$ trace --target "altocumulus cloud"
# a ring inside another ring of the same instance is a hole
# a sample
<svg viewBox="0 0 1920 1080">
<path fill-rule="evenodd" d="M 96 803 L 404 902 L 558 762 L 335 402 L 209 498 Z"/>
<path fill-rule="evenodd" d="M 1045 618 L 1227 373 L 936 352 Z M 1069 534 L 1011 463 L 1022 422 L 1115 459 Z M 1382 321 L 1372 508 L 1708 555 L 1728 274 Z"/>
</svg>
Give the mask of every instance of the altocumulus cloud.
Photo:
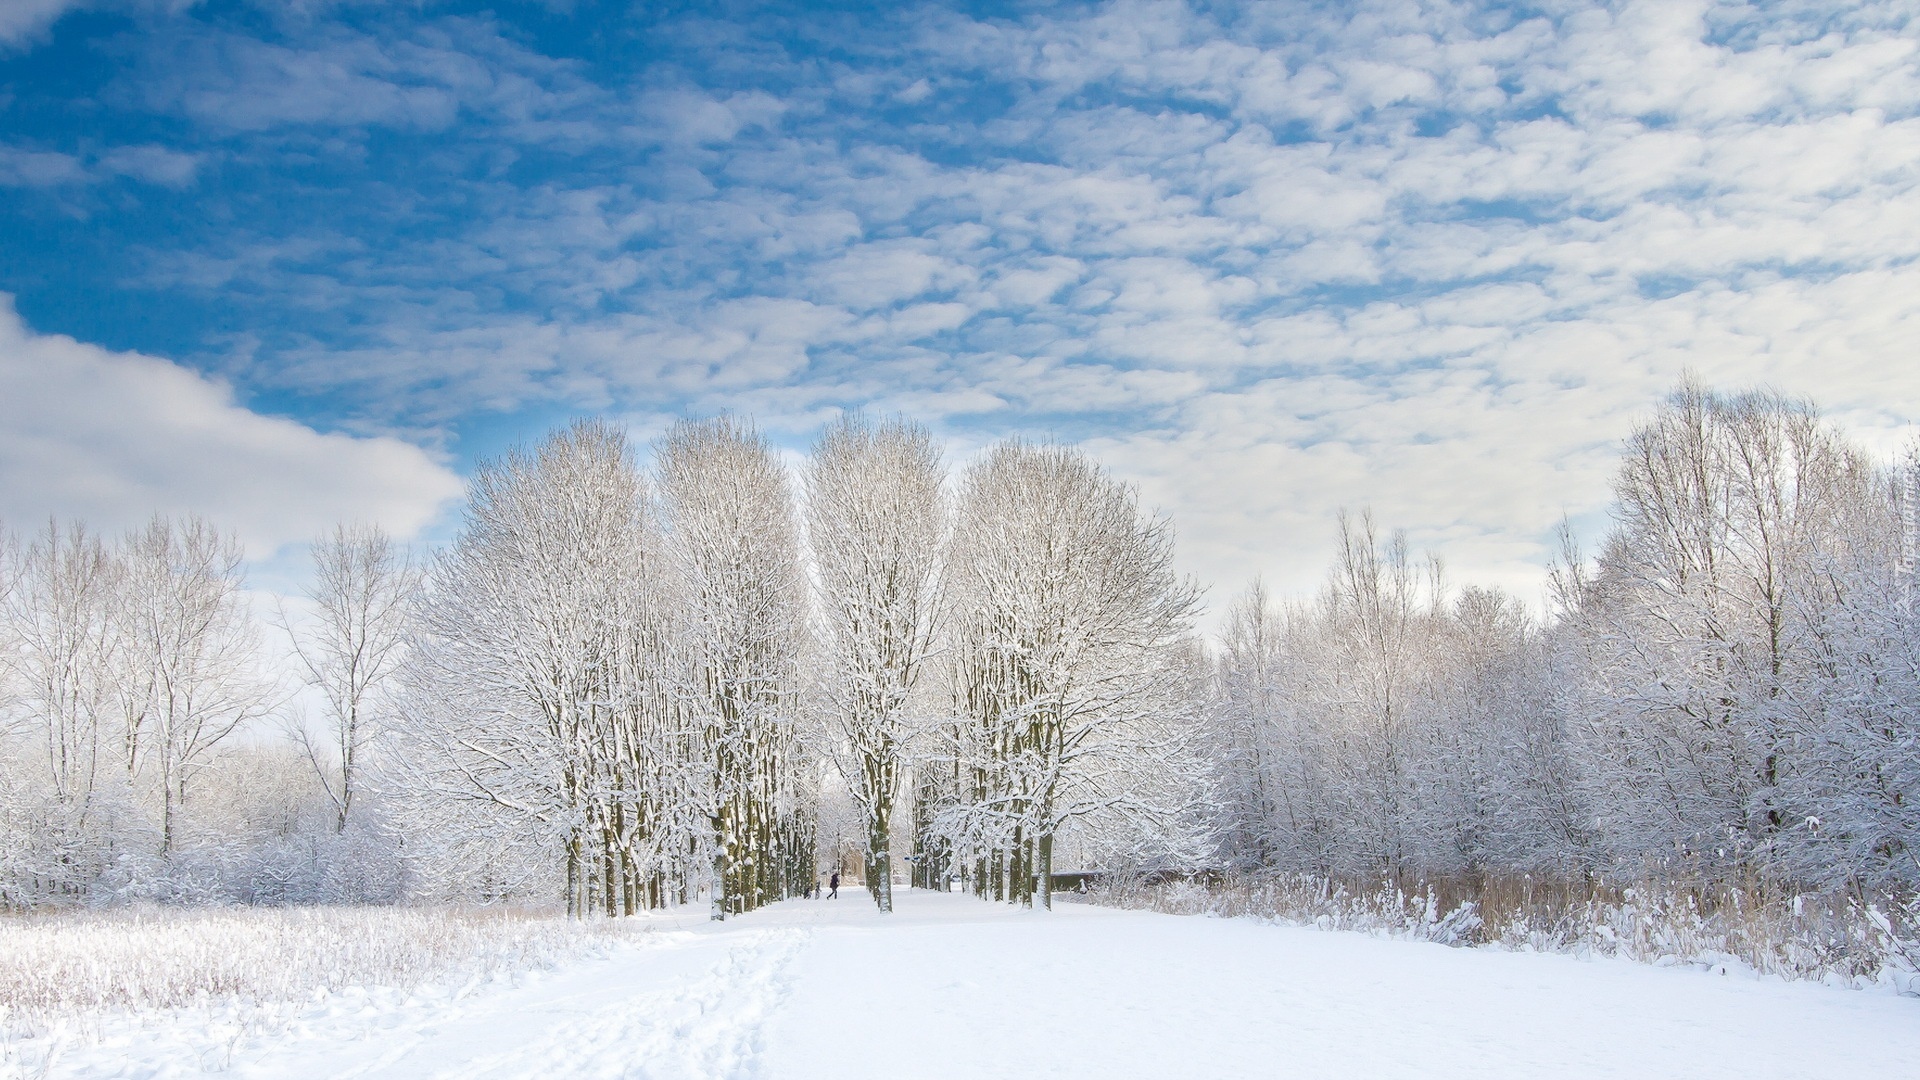
<svg viewBox="0 0 1920 1080">
<path fill-rule="evenodd" d="M 1604 503 L 1618 441 L 1688 369 L 1727 389 L 1763 384 L 1816 398 L 1884 454 L 1900 446 L 1920 399 L 1920 19 L 1910 3 L 1398 3 L 1210 5 L 1124 2 L 1007 8 L 999 17 L 913 4 L 863 16 L 777 4 L 657 17 L 629 6 L 267 5 L 242 19 L 221 5 L 136 4 L 132 31 L 35 18 L 42 60 L 106 49 L 116 61 L 88 91 L 57 100 L 16 79 L 18 130 L 0 136 L 0 176 L 25 245 L 0 277 L 45 329 L 124 342 L 224 376 L 320 428 L 392 434 L 474 455 L 479 438 L 534 437 L 553 415 L 599 411 L 651 432 L 676 415 L 734 408 L 796 446 L 841 406 L 905 411 L 931 422 L 960 456 L 1000 434 L 1057 435 L 1091 447 L 1179 522 L 1189 568 L 1228 589 L 1254 574 L 1310 588 L 1327 554 L 1336 507 L 1370 505 L 1468 578 L 1533 590 L 1561 515 L 1591 522 Z M 40 320 L 103 281 L 143 311 L 165 307 L 165 334 L 105 315 Z M 75 116 L 116 118 L 79 137 Z"/>
<path fill-rule="evenodd" d="M 14 312 L 11 298 L 0 293 L 0 519 L 22 527 L 51 516 L 77 517 L 106 530 L 132 527 L 153 512 L 200 512 L 236 532 L 253 558 L 268 556 L 284 545 L 309 540 L 342 521 L 373 521 L 400 535 L 413 535 L 433 520 L 462 489 L 461 480 L 418 448 L 392 438 L 322 434 L 293 421 L 259 415 L 236 404 L 229 388 L 159 358 L 111 352 L 62 336 L 35 334 Z"/>
</svg>

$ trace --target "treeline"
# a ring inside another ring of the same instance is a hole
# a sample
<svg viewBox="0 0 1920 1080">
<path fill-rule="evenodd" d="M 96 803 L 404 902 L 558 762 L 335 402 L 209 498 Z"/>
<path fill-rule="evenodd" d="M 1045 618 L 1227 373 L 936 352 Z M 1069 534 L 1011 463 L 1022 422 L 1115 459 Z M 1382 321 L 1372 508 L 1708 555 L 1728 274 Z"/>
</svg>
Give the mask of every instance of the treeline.
<svg viewBox="0 0 1920 1080">
<path fill-rule="evenodd" d="M 261 618 L 243 579 L 238 542 L 202 518 L 160 518 L 116 539 L 53 522 L 26 538 L 0 533 L 0 907 L 125 900 L 172 902 L 392 901 L 405 889 L 392 835 L 367 812 L 348 817 L 358 798 L 359 756 L 374 731 L 367 711 L 397 663 L 415 578 L 391 543 L 373 530 L 342 530 L 314 547 L 316 619 L 294 631 L 281 609 Z M 314 726 L 330 733 L 320 738 L 287 711 L 292 688 L 310 682 L 329 715 Z"/>
<path fill-rule="evenodd" d="M 0 906 L 151 900 L 271 903 L 562 897 L 575 915 L 702 902 L 719 918 L 804 892 L 856 832 L 874 902 L 888 911 L 901 858 L 918 884 L 1045 906 L 1057 870 L 1216 870 L 1361 883 L 1681 884 L 1911 894 L 1920 886 L 1920 626 L 1914 589 L 1916 470 L 1879 466 L 1805 404 L 1762 393 L 1727 397 L 1686 385 L 1624 444 L 1611 529 L 1591 559 L 1565 545 L 1546 612 L 1491 589 L 1459 588 L 1365 515 L 1340 517 L 1335 565 L 1317 598 L 1278 604 L 1257 586 L 1232 604 L 1216 646 L 1195 636 L 1196 588 L 1174 572 L 1172 528 L 1079 450 L 1006 441 L 954 476 L 925 428 L 849 417 L 830 425 L 796 469 L 738 419 L 682 422 L 644 449 L 607 424 L 581 422 L 478 469 L 457 539 L 420 561 L 373 528 L 343 528 L 316 544 L 307 596 L 257 616 L 234 541 L 200 519 L 162 519 L 114 539 L 59 524 L 0 543 Z"/>
<path fill-rule="evenodd" d="M 1257 586 L 1236 603 L 1225 627 L 1213 687 L 1224 863 L 1363 881 L 1423 879 L 1664 882 L 1910 892 L 1920 884 L 1920 627 L 1914 596 L 1914 471 L 1879 467 L 1805 404 L 1762 392 L 1729 397 L 1686 385 L 1628 439 L 1614 486 L 1613 524 L 1592 561 L 1569 548 L 1554 571 L 1551 616 L 1543 621 L 1514 598 L 1479 588 L 1448 590 L 1436 564 L 1414 559 L 1400 536 L 1382 537 L 1369 517 L 1341 518 L 1336 565 L 1317 600 L 1276 605 Z"/>
<path fill-rule="evenodd" d="M 1056 837 L 1069 828 L 1150 857 L 1196 829 L 1205 774 L 1192 735 L 1204 676 L 1191 630 L 1196 590 L 1173 573 L 1171 528 L 1139 511 L 1132 493 L 1077 450 L 1012 441 L 996 447 L 955 483 L 923 427 L 851 417 L 829 427 L 794 480 L 766 440 L 732 418 L 678 424 L 640 457 L 614 427 L 581 422 L 478 469 L 455 543 L 419 567 L 375 529 L 343 529 L 315 547 L 314 581 L 300 613 L 277 618 L 292 669 L 275 676 L 242 589 L 237 548 L 203 522 L 157 523 L 117 544 L 58 527 L 6 550 L 5 738 L 0 740 L 0 903 L 25 904 L 141 897 L 258 902 L 562 895 L 574 915 L 705 901 L 716 919 L 811 890 L 823 865 L 817 843 L 823 786 L 850 797 L 865 842 L 866 882 L 888 911 L 898 834 L 924 883 L 958 877 L 984 896 L 1046 904 Z M 142 544 L 218 552 L 211 569 L 171 553 L 140 577 Z M 218 597 L 205 603 L 175 578 L 196 573 Z M 244 783 L 247 762 L 265 762 L 279 783 Z M 144 660 L 149 638 L 189 658 Z M 298 685 L 317 707 L 298 717 L 288 706 Z M 174 627 L 132 633 L 132 611 Z"/>
<path fill-rule="evenodd" d="M 239 547 L 204 521 L 157 518 L 146 527 L 110 542 L 82 528 L 50 525 L 24 543 L 8 536 L 0 550 L 0 676 L 4 676 L 6 753 L 0 784 L 0 867 L 6 900 L 63 899 L 151 884 L 155 868 L 194 841 L 184 810 L 198 794 L 215 747 L 242 726 L 267 714 L 274 700 L 270 682 L 256 666 L 257 629 L 241 586 Z"/>
</svg>

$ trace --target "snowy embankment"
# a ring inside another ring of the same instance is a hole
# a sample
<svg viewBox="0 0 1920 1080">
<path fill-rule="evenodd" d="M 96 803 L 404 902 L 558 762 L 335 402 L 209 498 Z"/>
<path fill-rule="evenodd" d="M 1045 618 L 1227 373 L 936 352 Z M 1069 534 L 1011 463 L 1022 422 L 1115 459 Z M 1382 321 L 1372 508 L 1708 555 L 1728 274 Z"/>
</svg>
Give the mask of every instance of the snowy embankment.
<svg viewBox="0 0 1920 1080">
<path fill-rule="evenodd" d="M 1920 1057 L 1920 1003 L 1912 998 L 1563 956 L 1472 950 L 1254 923 L 1065 905 L 1053 914 L 1018 912 L 965 897 L 906 892 L 894 917 L 879 917 L 862 896 L 790 902 L 717 925 L 690 913 L 631 920 L 650 928 L 591 957 L 502 980 L 406 993 L 352 992 L 309 1000 L 268 1028 L 240 1033 L 201 1012 L 98 1023 L 87 1041 L 68 1041 L 47 1068 L 51 1036 L 17 1040 L 6 1050 L 12 1075 L 68 1077 L 536 1077 L 713 1078 L 1089 1076 L 1122 1077 L 1334 1076 L 1835 1077 L 1904 1075 Z"/>
</svg>

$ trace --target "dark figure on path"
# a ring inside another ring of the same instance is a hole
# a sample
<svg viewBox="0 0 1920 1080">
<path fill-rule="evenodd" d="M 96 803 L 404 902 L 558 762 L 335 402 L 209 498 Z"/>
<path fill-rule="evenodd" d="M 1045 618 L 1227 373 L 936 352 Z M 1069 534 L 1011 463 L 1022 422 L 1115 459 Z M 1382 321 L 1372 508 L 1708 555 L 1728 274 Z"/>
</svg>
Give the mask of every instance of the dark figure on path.
<svg viewBox="0 0 1920 1080">
<path fill-rule="evenodd" d="M 840 881 L 840 874 L 836 871 L 830 876 L 828 899 L 837 898 L 837 892 Z"/>
</svg>

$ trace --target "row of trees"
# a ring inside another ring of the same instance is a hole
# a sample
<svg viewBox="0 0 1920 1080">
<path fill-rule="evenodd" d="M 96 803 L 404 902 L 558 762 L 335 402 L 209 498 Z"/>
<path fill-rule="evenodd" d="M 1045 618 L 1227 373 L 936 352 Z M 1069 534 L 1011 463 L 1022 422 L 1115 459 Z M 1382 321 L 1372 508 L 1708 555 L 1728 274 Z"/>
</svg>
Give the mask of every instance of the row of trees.
<svg viewBox="0 0 1920 1080">
<path fill-rule="evenodd" d="M 1543 622 L 1512 598 L 1483 589 L 1446 590 L 1437 564 L 1413 560 L 1401 537 L 1381 537 L 1368 517 L 1341 519 L 1339 554 L 1327 586 L 1313 603 L 1277 606 L 1256 587 L 1232 609 L 1217 663 L 1213 714 L 1224 855 L 1238 864 L 1361 878 L 1533 876 L 1790 882 L 1808 886 L 1910 889 L 1920 885 L 1920 623 L 1913 603 L 1915 470 L 1881 469 L 1805 404 L 1769 394 L 1722 396 L 1686 385 L 1628 440 L 1615 484 L 1614 524 L 1592 562 L 1569 548 L 1554 574 L 1553 611 Z"/>
<path fill-rule="evenodd" d="M 422 566 L 377 530 L 345 527 L 316 545 L 308 596 L 256 619 L 236 544 L 204 521 L 161 519 L 118 539 L 58 525 L 0 545 L 0 902 L 19 904 L 132 897 L 266 901 L 563 895 L 575 915 L 705 900 L 716 919 L 812 889 L 824 858 L 857 833 L 875 903 L 889 911 L 900 849 L 919 884 L 1047 906 L 1056 870 L 1139 865 L 1309 872 L 1334 878 L 1754 881 L 1898 891 L 1920 888 L 1920 625 L 1915 596 L 1920 468 L 1883 469 L 1802 403 L 1760 393 L 1726 397 L 1686 385 L 1625 443 L 1612 528 L 1592 560 L 1565 545 L 1546 617 L 1497 590 L 1449 588 L 1440 569 L 1364 515 L 1340 517 L 1335 567 L 1317 598 L 1279 604 L 1256 586 L 1234 604 L 1211 651 L 1192 632 L 1197 590 L 1174 572 L 1172 529 L 1082 453 L 1056 445 L 1003 442 L 952 478 L 927 430 L 852 416 L 830 425 L 796 471 L 747 425 L 729 418 L 677 424 L 641 458 L 614 427 L 582 422 L 477 470 L 459 538 Z"/>
<path fill-rule="evenodd" d="M 798 746 L 797 710 L 805 599 L 799 542 L 786 475 L 767 444 L 733 421 L 680 425 L 657 447 L 655 477 L 641 474 L 620 432 L 599 423 L 580 424 L 479 470 L 461 538 L 434 564 L 419 616 L 416 661 L 407 671 L 403 728 L 395 736 L 410 795 L 479 811 L 479 820 L 524 828 L 560 847 L 570 911 L 630 911 L 708 892 L 716 918 L 806 890 L 815 874 L 810 811 L 819 773 Z"/>
<path fill-rule="evenodd" d="M 873 899 L 890 911 L 896 833 L 910 836 L 923 882 L 964 878 L 985 896 L 1046 904 L 1056 837 L 1071 826 L 1119 845 L 1161 844 L 1169 822 L 1197 831 L 1198 749 L 1185 740 L 1202 676 L 1190 630 L 1196 590 L 1173 574 L 1170 526 L 1140 513 L 1132 493 L 1075 450 L 1012 441 L 995 448 L 954 487 L 931 435 L 918 425 L 847 417 L 825 431 L 794 482 L 768 443 L 736 419 L 680 423 L 656 443 L 646 469 L 617 429 L 582 422 L 477 470 L 459 538 L 422 567 L 376 529 L 342 529 L 314 547 L 313 583 L 297 610 L 275 609 L 281 664 L 268 661 L 233 541 L 199 519 L 163 520 L 115 542 L 57 526 L 4 550 L 5 645 L 0 690 L 4 899 L 16 903 L 125 896 L 359 900 L 442 893 L 491 896 L 559 888 L 573 913 L 618 912 L 706 897 L 716 918 L 814 888 L 823 784 L 858 816 Z"/>
<path fill-rule="evenodd" d="M 463 534 L 429 572 L 395 745 L 408 778 L 399 788 L 444 809 L 465 806 L 468 830 L 510 826 L 563 850 L 570 910 L 620 911 L 707 895 L 715 919 L 813 888 L 821 783 L 844 784 L 865 828 L 866 880 L 881 911 L 891 910 L 895 821 L 914 777 L 913 838 L 924 878 L 944 882 L 950 870 L 1004 900 L 1047 903 L 1054 838 L 1073 821 L 1169 821 L 1199 790 L 1163 766 L 1183 750 L 1176 721 L 1193 700 L 1192 587 L 1174 577 L 1169 527 L 1140 513 L 1130 492 L 1075 450 L 1013 442 L 994 448 L 951 496 L 940 453 L 923 427 L 850 417 L 828 427 L 801 471 L 805 510 L 769 444 L 735 419 L 680 423 L 656 443 L 646 472 L 615 429 L 582 423 L 478 472 Z M 1150 749 L 1161 753 L 1157 787 L 1129 782 Z"/>
</svg>

